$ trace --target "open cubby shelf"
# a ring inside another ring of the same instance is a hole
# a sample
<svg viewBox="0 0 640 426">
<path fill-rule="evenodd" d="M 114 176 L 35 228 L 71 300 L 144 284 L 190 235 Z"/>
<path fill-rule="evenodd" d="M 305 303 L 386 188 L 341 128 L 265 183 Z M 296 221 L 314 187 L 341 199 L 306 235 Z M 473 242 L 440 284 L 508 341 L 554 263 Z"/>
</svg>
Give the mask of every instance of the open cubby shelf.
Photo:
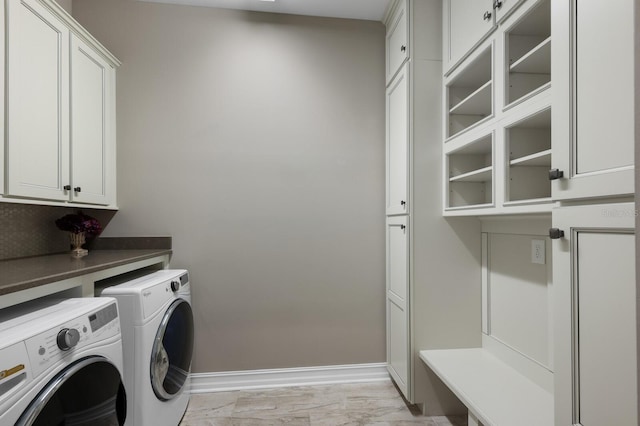
<svg viewBox="0 0 640 426">
<path fill-rule="evenodd" d="M 450 178 L 450 182 L 484 182 L 491 181 L 493 168 L 492 166 L 487 166 L 487 167 L 469 172 Z"/>
<path fill-rule="evenodd" d="M 455 135 L 479 122 L 493 113 L 492 57 L 492 50 L 490 46 L 482 52 L 474 59 L 456 76 L 446 85 L 447 89 L 448 105 L 447 104 L 449 125 L 447 137 Z"/>
<path fill-rule="evenodd" d="M 524 55 L 510 66 L 510 72 L 517 73 L 540 74 L 550 74 L 551 64 L 551 37 L 548 37 L 539 44 Z"/>
<path fill-rule="evenodd" d="M 511 166 L 531 167 L 535 167 L 544 166 L 550 169 L 551 163 L 551 149 L 547 149 L 542 151 L 538 152 L 511 160 L 510 163 Z"/>
<path fill-rule="evenodd" d="M 493 138 L 491 133 L 472 142 L 455 151 L 447 153 L 449 176 L 448 180 L 449 194 L 447 208 L 454 208 L 491 205 L 493 201 Z"/>
<path fill-rule="evenodd" d="M 551 165 L 551 110 L 547 109 L 537 113 L 522 121 L 506 129 L 507 145 L 509 154 L 507 171 L 508 175 L 506 201 L 544 200 L 551 197 L 551 184 L 547 176 Z"/>
<path fill-rule="evenodd" d="M 491 113 L 491 92 L 492 82 L 488 81 L 457 104 L 450 110 L 450 114 L 486 116 Z"/>
<path fill-rule="evenodd" d="M 505 104 L 510 104 L 529 95 L 550 84 L 551 80 L 551 41 L 550 18 L 550 0 L 545 0 L 527 14 L 506 33 L 508 64 L 505 95 L 506 95 Z"/>
</svg>

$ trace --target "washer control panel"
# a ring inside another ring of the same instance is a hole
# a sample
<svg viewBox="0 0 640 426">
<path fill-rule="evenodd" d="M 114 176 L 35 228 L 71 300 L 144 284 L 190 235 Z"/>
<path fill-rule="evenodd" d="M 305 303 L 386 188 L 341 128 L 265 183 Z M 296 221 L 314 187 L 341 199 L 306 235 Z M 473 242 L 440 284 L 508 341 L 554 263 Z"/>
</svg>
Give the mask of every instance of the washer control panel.
<svg viewBox="0 0 640 426">
<path fill-rule="evenodd" d="M 120 324 L 118 318 L 117 305 L 113 303 L 101 309 L 65 322 L 25 341 L 34 375 L 38 375 L 67 355 L 92 343 L 120 334 Z"/>
</svg>

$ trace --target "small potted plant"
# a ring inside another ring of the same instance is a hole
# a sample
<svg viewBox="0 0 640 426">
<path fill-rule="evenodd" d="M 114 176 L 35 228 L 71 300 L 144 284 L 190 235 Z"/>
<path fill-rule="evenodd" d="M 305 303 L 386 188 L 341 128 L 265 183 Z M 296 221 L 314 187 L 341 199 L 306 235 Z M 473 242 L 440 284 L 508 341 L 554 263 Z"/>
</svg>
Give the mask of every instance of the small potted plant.
<svg viewBox="0 0 640 426">
<path fill-rule="evenodd" d="M 98 235 L 103 230 L 98 220 L 90 216 L 83 214 L 80 210 L 75 214 L 68 214 L 60 218 L 55 221 L 56 226 L 61 230 L 69 232 L 70 240 L 72 248 L 71 253 L 71 257 L 79 258 L 88 255 L 88 250 L 82 248 L 82 246 L 86 241 L 86 235 Z"/>
</svg>

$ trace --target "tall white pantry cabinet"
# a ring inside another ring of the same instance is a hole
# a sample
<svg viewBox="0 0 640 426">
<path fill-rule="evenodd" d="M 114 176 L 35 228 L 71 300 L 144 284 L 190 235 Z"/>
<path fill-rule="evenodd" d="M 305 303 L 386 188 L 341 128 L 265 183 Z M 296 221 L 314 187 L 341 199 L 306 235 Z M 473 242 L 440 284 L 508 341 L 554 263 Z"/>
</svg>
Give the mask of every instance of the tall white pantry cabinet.
<svg viewBox="0 0 640 426">
<path fill-rule="evenodd" d="M 634 163 L 635 113 L 635 1 L 621 0 L 614 5 L 593 0 L 477 0 L 443 0 L 439 2 L 395 1 L 387 16 L 387 298 L 388 366 L 391 376 L 409 401 L 423 404 L 423 411 L 433 415 L 467 410 L 471 425 L 638 425 L 637 314 Z M 415 45 L 429 45 L 428 25 L 441 25 L 441 54 L 426 54 Z M 441 23 L 428 19 L 438 6 L 442 7 Z M 463 405 L 447 402 L 450 390 Z M 436 71 L 425 64 L 430 61 L 442 64 Z M 443 312 L 456 312 L 458 323 Z M 396 31 L 406 32 L 406 43 Z M 434 94 L 434 80 L 440 93 Z"/>
<path fill-rule="evenodd" d="M 481 290 L 472 283 L 480 255 L 480 223 L 474 218 L 462 218 L 449 222 L 441 215 L 441 206 L 436 202 L 442 186 L 441 153 L 441 73 L 442 67 L 441 28 L 442 0 L 396 0 L 391 3 L 385 18 L 387 31 L 386 42 L 386 181 L 387 247 L 386 251 L 387 367 L 392 378 L 407 400 L 417 403 L 429 402 L 443 412 L 459 409 L 459 402 L 440 384 L 433 384 L 433 377 L 420 361 L 418 352 L 420 348 L 460 347 L 480 343 L 474 328 L 480 308 L 469 295 L 479 296 Z"/>
</svg>

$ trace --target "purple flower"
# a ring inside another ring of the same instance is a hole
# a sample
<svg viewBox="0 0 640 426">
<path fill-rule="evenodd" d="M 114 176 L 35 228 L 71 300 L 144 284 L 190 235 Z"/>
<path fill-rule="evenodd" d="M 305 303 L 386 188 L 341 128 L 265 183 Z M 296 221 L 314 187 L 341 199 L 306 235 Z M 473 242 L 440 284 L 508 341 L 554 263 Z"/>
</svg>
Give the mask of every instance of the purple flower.
<svg viewBox="0 0 640 426">
<path fill-rule="evenodd" d="M 97 219 L 84 214 L 80 211 L 76 214 L 69 214 L 60 218 L 55 221 L 56 226 L 61 230 L 71 232 L 76 234 L 84 232 L 85 234 L 92 235 L 97 235 L 103 230 Z"/>
</svg>

